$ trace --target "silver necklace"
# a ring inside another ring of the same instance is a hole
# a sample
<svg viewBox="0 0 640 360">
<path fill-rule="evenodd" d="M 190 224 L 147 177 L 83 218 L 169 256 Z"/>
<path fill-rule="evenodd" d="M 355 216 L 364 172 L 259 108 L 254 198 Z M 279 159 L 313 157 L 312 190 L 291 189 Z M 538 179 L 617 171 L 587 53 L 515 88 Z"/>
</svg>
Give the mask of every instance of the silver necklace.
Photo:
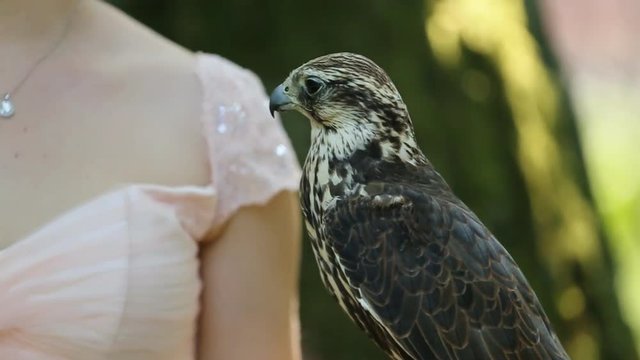
<svg viewBox="0 0 640 360">
<path fill-rule="evenodd" d="M 35 61 L 22 78 L 10 91 L 6 92 L 0 101 L 0 117 L 6 119 L 10 118 L 15 114 L 16 108 L 12 100 L 12 95 L 17 93 L 17 92 L 42 62 L 55 52 L 65 38 L 69 30 L 72 17 L 80 0 L 77 0 L 72 6 L 67 16 L 64 27 L 61 34 L 48 50 L 44 53 Z"/>
</svg>

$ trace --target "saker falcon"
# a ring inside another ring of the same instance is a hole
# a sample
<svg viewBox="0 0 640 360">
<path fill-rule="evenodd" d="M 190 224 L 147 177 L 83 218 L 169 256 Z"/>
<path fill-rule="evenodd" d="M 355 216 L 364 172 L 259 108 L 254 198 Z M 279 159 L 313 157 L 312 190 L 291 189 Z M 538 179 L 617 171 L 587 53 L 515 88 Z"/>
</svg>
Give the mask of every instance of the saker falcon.
<svg viewBox="0 0 640 360">
<path fill-rule="evenodd" d="M 350 53 L 336 53 L 316 58 L 293 70 L 283 83 L 274 90 L 270 98 L 270 111 L 297 110 L 311 120 L 311 144 L 304 166 L 300 192 L 301 206 L 323 283 L 345 312 L 393 359 L 568 359 L 537 297 L 511 256 L 467 206 L 457 198 L 417 145 L 410 115 L 398 91 L 386 73 L 372 61 L 363 56 Z"/>
</svg>

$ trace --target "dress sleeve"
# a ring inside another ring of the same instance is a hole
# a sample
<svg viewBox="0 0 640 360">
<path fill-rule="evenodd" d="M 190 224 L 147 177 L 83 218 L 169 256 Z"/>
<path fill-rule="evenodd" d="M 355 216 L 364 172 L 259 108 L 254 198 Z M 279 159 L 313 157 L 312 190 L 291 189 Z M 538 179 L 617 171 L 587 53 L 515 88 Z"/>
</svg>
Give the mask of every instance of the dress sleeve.
<svg viewBox="0 0 640 360">
<path fill-rule="evenodd" d="M 271 118 L 268 109 L 268 98 L 261 82 L 255 74 L 217 55 L 205 54 L 198 54 L 197 72 L 202 85 L 203 93 L 202 119 L 208 146 L 211 171 L 211 184 L 217 195 L 217 209 L 211 229 L 216 229 L 241 207 L 248 205 L 265 203 L 281 190 L 297 190 L 300 176 L 300 167 L 290 142 L 278 118 Z"/>
</svg>

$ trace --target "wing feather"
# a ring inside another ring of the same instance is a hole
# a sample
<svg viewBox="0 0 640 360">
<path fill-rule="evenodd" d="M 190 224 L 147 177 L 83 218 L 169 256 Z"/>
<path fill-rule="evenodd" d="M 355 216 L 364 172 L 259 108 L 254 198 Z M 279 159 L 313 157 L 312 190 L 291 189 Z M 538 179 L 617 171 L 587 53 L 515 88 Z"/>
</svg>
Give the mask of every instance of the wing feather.
<svg viewBox="0 0 640 360">
<path fill-rule="evenodd" d="M 323 219 L 323 234 L 333 248 L 350 286 L 367 304 L 378 326 L 398 343 L 401 349 L 398 353 L 406 353 L 414 359 L 568 359 L 536 297 L 520 270 L 507 252 L 464 204 L 449 200 L 443 201 L 408 186 L 392 185 L 379 186 L 385 193 L 370 195 L 354 195 L 338 199 L 333 207 L 327 210 Z"/>
</svg>

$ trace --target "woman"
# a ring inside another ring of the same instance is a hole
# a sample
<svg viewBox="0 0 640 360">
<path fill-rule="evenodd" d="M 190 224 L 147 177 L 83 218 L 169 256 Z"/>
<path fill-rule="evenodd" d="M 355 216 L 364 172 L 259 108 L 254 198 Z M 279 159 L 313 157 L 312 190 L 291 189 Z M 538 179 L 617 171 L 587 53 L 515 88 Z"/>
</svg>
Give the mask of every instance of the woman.
<svg viewBox="0 0 640 360">
<path fill-rule="evenodd" d="M 280 124 L 269 117 L 263 88 L 254 74 L 214 55 L 193 54 L 156 35 L 103 2 L 95 0 L 1 0 L 0 5 L 0 93 L 8 93 L 0 103 L 0 343 L 0 359 L 299 359 L 297 316 L 297 280 L 299 240 L 299 220 L 294 195 L 300 170 Z"/>
</svg>

